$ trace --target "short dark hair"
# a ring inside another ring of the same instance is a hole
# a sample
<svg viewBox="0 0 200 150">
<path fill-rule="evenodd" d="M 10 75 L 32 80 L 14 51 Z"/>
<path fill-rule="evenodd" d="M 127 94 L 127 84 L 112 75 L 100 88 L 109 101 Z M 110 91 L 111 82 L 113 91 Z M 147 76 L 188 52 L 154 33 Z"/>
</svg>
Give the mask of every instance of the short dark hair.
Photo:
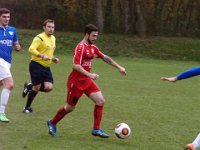
<svg viewBox="0 0 200 150">
<path fill-rule="evenodd" d="M 0 17 L 1 15 L 7 13 L 5 14 L 10 13 L 10 10 L 6 8 L 0 8 Z"/>
<path fill-rule="evenodd" d="M 91 24 L 89 24 L 85 26 L 85 30 L 84 33 L 87 34 L 85 33 L 89 34 L 93 31 L 98 31 L 98 29 L 95 25 Z"/>
<path fill-rule="evenodd" d="M 55 21 L 51 19 L 47 19 L 43 22 L 43 26 L 46 26 L 47 23 L 55 23 Z"/>
</svg>

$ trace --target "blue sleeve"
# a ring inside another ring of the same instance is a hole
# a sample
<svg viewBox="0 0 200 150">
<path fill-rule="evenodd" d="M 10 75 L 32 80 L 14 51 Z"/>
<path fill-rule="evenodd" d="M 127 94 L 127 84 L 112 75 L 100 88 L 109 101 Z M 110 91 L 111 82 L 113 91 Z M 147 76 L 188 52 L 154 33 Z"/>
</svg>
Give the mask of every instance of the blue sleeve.
<svg viewBox="0 0 200 150">
<path fill-rule="evenodd" d="M 13 37 L 13 41 L 15 44 L 18 40 L 18 36 L 17 32 L 15 28 L 13 28 L 14 35 Z"/>
<path fill-rule="evenodd" d="M 200 75 L 200 67 L 194 67 L 196 68 L 192 68 L 182 73 L 177 76 L 177 80 L 180 80 L 192 77 L 199 75 Z"/>
</svg>

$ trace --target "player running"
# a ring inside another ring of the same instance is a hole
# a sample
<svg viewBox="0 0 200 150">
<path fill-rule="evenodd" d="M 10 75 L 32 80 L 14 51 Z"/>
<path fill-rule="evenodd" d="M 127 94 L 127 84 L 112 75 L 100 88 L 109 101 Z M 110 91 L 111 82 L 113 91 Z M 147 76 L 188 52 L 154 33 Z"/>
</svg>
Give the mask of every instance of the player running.
<svg viewBox="0 0 200 150">
<path fill-rule="evenodd" d="M 108 134 L 103 131 L 100 127 L 100 124 L 102 119 L 103 109 L 105 101 L 105 100 L 99 88 L 95 83 L 93 80 L 97 80 L 99 77 L 99 75 L 95 73 L 91 73 L 92 62 L 94 58 L 95 57 L 103 59 L 105 62 L 109 64 L 118 69 L 118 70 L 122 75 L 126 75 L 126 71 L 125 68 L 116 63 L 116 62 L 106 55 L 105 55 L 94 45 L 96 38 L 97 40 L 98 32 L 98 28 L 92 24 L 88 24 L 85 28 L 85 34 L 84 38 L 76 47 L 74 51 L 73 64 L 73 69 L 71 73 L 68 78 L 67 85 L 68 91 L 66 99 L 67 104 L 66 106 L 62 106 L 57 112 L 57 113 L 52 119 L 47 121 L 47 122 L 49 129 L 49 133 L 53 136 L 55 136 L 57 132 L 56 129 L 56 124 L 66 115 L 74 110 L 79 99 L 82 95 L 82 94 L 86 94 L 95 104 L 94 109 L 94 122 L 92 132 L 91 132 L 93 136 L 99 136 L 103 138 L 108 138 L 109 136 Z"/>
<path fill-rule="evenodd" d="M 24 88 L 22 92 L 22 97 L 25 98 L 27 94 L 28 95 L 25 107 L 23 109 L 23 113 L 32 113 L 33 111 L 32 107 L 31 106 L 32 103 L 39 91 L 42 92 L 50 92 L 53 88 L 53 78 L 52 73 L 50 67 L 51 63 L 53 62 L 57 64 L 59 62 L 59 58 L 54 57 L 54 53 L 56 46 L 56 39 L 54 35 L 55 24 L 54 20 L 48 19 L 46 20 L 45 20 L 43 24 L 43 28 L 44 32 L 41 33 L 36 36 L 33 40 L 29 48 L 29 52 L 32 54 L 31 61 L 29 65 L 29 70 L 32 83 L 26 83 L 24 84 Z"/>
<path fill-rule="evenodd" d="M 12 60 L 12 52 L 13 46 L 16 51 L 19 51 L 21 48 L 20 44 L 19 44 L 17 32 L 15 28 L 11 26 L 8 25 L 10 20 L 10 10 L 9 10 L 6 8 L 0 8 L 0 86 L 3 86 L 3 88 L 1 92 L 0 107 L 0 122 L 9 122 L 9 119 L 6 117 L 5 112 L 6 107 L 9 99 L 10 93 L 13 88 L 14 84 L 11 72 L 10 71 L 11 64 Z"/>
</svg>

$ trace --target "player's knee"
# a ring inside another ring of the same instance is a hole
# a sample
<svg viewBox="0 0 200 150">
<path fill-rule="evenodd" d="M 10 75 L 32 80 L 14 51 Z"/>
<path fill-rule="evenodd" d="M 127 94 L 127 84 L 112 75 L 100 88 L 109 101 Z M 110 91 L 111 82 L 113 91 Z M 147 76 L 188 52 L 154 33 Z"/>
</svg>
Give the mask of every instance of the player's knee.
<svg viewBox="0 0 200 150">
<path fill-rule="evenodd" d="M 74 111 L 75 108 L 76 107 L 68 104 L 69 105 L 65 106 L 67 114 L 68 113 L 69 113 L 73 111 Z"/>
<path fill-rule="evenodd" d="M 53 89 L 53 85 L 50 85 L 44 88 L 45 92 L 49 92 Z"/>
<path fill-rule="evenodd" d="M 48 87 L 44 89 L 46 93 L 47 92 L 49 92 L 54 88 L 48 88 Z"/>
<path fill-rule="evenodd" d="M 11 84 L 9 88 L 9 90 L 12 90 L 14 88 L 14 84 Z"/>
<path fill-rule="evenodd" d="M 96 100 L 96 105 L 103 106 L 105 102 L 105 99 L 102 98 L 100 99 L 97 101 Z"/>
<path fill-rule="evenodd" d="M 4 88 L 11 90 L 14 88 L 14 83 L 8 83 L 10 84 L 6 84 Z"/>
</svg>

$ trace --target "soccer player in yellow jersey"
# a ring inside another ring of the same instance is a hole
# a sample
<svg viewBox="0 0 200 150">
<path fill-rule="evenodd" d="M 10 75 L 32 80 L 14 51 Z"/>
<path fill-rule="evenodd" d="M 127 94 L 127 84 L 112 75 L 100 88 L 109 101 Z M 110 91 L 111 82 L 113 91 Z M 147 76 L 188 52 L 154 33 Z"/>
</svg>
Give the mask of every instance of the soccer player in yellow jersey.
<svg viewBox="0 0 200 150">
<path fill-rule="evenodd" d="M 55 24 L 54 20 L 46 19 L 43 24 L 43 28 L 44 32 L 39 34 L 34 38 L 32 43 L 29 48 L 29 52 L 32 54 L 31 61 L 29 65 L 29 69 L 31 80 L 32 83 L 26 83 L 24 84 L 24 88 L 22 93 L 22 97 L 25 98 L 28 93 L 27 101 L 25 106 L 23 110 L 24 113 L 32 113 L 33 109 L 32 111 L 31 105 L 35 97 L 39 91 L 46 92 L 50 92 L 53 88 L 53 77 L 50 68 L 51 63 L 53 62 L 57 64 L 59 62 L 58 58 L 54 57 L 54 53 L 56 46 L 56 40 L 53 34 L 54 32 Z"/>
</svg>

